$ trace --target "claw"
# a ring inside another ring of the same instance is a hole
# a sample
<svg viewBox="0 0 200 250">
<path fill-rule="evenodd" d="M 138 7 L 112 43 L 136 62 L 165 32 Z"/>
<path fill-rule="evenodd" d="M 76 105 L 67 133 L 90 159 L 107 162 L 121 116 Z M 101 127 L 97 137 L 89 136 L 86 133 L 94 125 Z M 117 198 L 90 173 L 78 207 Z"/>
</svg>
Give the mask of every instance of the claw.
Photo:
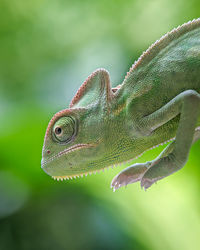
<svg viewBox="0 0 200 250">
<path fill-rule="evenodd" d="M 144 188 L 145 192 L 149 187 L 153 186 L 151 185 L 154 184 L 156 181 L 146 178 L 142 178 L 141 182 L 141 186 L 142 190 Z"/>
<path fill-rule="evenodd" d="M 170 160 L 169 156 L 161 158 L 160 158 L 154 161 L 150 168 L 145 172 L 141 179 L 141 188 L 144 188 L 144 190 L 148 189 L 150 187 L 155 183 L 160 180 L 169 175 L 168 173 L 173 169 L 175 168 L 173 164 L 175 164 Z"/>
<path fill-rule="evenodd" d="M 122 186 L 119 182 L 117 178 L 119 176 L 117 176 L 112 180 L 111 185 L 112 190 L 113 188 L 113 192 L 114 192 Z"/>
</svg>

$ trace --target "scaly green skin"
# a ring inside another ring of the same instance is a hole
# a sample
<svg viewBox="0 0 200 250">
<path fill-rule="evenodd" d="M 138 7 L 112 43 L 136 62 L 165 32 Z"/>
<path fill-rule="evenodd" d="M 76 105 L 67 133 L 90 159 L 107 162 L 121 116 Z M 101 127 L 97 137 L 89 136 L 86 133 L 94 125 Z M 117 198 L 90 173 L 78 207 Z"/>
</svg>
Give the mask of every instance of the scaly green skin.
<svg viewBox="0 0 200 250">
<path fill-rule="evenodd" d="M 174 140 L 155 160 L 142 164 L 135 164 L 124 170 L 113 179 L 111 186 L 114 190 L 122 186 L 139 181 L 145 189 L 149 188 L 153 183 L 171 174 L 183 167 L 187 160 L 192 143 L 200 139 L 200 36 L 200 18 L 181 26 L 167 34 L 154 44 L 134 63 L 122 84 L 115 88 L 111 89 L 109 75 L 105 69 L 99 69 L 89 76 L 80 88 L 70 104 L 70 108 L 59 112 L 53 117 L 48 126 L 45 137 L 42 156 L 42 167 L 46 173 L 59 180 L 85 175 L 134 158 L 151 148 L 171 140 Z"/>
</svg>

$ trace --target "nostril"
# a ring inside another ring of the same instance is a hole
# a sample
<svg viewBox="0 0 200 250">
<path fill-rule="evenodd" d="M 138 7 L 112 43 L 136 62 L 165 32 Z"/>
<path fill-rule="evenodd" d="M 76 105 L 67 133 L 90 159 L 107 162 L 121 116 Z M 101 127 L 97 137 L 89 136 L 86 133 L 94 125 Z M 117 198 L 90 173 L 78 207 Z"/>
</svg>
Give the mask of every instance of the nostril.
<svg viewBox="0 0 200 250">
<path fill-rule="evenodd" d="M 45 151 L 48 153 L 46 154 L 50 154 L 51 151 L 49 150 Z"/>
</svg>

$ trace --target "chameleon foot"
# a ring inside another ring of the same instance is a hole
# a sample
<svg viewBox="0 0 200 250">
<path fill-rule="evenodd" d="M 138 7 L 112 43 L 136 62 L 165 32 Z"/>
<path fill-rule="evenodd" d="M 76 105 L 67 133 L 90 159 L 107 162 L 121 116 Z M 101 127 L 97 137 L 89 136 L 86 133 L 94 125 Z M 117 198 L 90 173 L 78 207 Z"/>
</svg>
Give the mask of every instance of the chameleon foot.
<svg viewBox="0 0 200 250">
<path fill-rule="evenodd" d="M 134 165 L 129 167 L 122 171 L 116 176 L 113 179 L 111 183 L 111 189 L 112 187 L 114 192 L 116 190 L 123 186 L 127 186 L 129 184 L 134 183 L 141 180 L 141 179 L 145 172 L 148 168 L 150 166 L 150 162 L 146 162 L 148 163 L 138 164 L 134 164 Z"/>
<path fill-rule="evenodd" d="M 141 188 L 144 188 L 145 192 L 146 190 L 147 189 L 152 186 L 152 184 L 156 183 L 159 179 L 155 179 L 157 178 L 153 179 L 145 178 L 143 177 L 141 181 Z"/>
<path fill-rule="evenodd" d="M 181 168 L 181 166 L 179 166 L 175 160 L 175 159 L 173 156 L 173 154 L 170 154 L 166 157 L 164 157 L 159 159 L 152 163 L 151 167 L 146 171 L 141 179 L 141 187 L 145 189 L 145 190 L 147 189 L 159 180 L 164 178 L 175 172 Z"/>
</svg>

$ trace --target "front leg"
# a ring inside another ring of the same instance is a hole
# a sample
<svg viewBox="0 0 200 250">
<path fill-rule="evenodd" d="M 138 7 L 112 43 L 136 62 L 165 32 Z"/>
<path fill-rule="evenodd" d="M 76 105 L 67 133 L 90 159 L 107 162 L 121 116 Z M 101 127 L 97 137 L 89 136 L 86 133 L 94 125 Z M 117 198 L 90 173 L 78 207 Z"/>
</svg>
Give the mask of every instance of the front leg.
<svg viewBox="0 0 200 250">
<path fill-rule="evenodd" d="M 155 114 L 152 114 L 151 117 L 158 116 L 158 120 L 162 121 L 165 116 L 166 115 L 170 116 L 170 113 L 172 113 L 178 109 L 179 106 L 180 110 L 180 119 L 174 144 L 173 149 L 168 155 L 160 158 L 154 162 L 151 166 L 144 174 L 141 181 L 141 186 L 145 189 L 149 188 L 152 184 L 161 179 L 172 174 L 177 171 L 184 166 L 187 160 L 189 154 L 190 148 L 195 137 L 195 129 L 198 119 L 200 115 L 200 94 L 194 91 L 189 90 L 182 93 L 178 96 L 172 100 L 171 104 L 166 105 Z M 152 123 L 155 121 L 151 121 Z"/>
<path fill-rule="evenodd" d="M 113 188 L 113 192 L 114 191 L 122 187 L 142 180 L 142 182 L 145 180 L 144 175 L 147 170 L 155 165 L 158 166 L 162 160 L 162 158 L 164 158 L 168 156 L 174 149 L 175 143 L 175 141 L 173 141 L 166 147 L 156 159 L 150 162 L 142 163 L 137 163 L 123 170 L 117 175 L 114 177 L 111 183 L 111 188 Z M 200 128 L 196 130 L 193 139 L 193 143 L 200 139 Z"/>
<path fill-rule="evenodd" d="M 200 139 L 200 131 L 198 128 L 195 132 L 195 125 L 196 125 L 200 110 L 200 96 L 197 92 L 193 91 L 185 91 L 176 97 L 169 103 L 165 105 L 165 106 L 149 116 L 144 119 L 143 122 L 152 127 L 156 128 L 162 125 L 172 119 L 179 114 L 179 108 L 181 115 L 177 132 L 176 140 L 167 146 L 163 151 L 154 161 L 141 164 L 136 164 L 120 172 L 112 181 L 111 186 L 114 190 L 126 185 L 142 180 L 140 185 L 146 189 L 151 186 L 155 182 L 173 173 L 181 168 L 185 163 L 187 159 L 191 145 L 191 144 Z"/>
</svg>

